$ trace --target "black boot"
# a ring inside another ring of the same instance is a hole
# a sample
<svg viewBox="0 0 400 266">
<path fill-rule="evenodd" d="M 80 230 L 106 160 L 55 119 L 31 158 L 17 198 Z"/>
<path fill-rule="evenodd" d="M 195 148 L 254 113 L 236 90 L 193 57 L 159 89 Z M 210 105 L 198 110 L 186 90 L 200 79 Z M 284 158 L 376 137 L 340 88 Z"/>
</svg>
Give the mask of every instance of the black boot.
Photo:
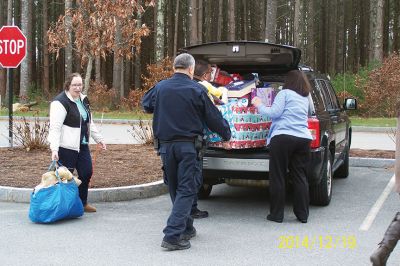
<svg viewBox="0 0 400 266">
<path fill-rule="evenodd" d="M 388 259 L 391 252 L 392 252 L 400 238 L 400 212 L 398 212 L 386 231 L 383 239 L 378 245 L 378 247 L 370 257 L 370 259 L 373 264 L 373 266 L 385 266 Z"/>
</svg>

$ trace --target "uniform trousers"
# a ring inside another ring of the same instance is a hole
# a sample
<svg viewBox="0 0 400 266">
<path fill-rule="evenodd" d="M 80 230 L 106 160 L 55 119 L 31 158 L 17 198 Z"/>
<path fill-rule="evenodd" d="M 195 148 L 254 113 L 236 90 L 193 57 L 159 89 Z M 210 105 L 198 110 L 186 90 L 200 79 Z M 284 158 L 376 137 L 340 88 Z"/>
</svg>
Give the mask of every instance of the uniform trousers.
<svg viewBox="0 0 400 266">
<path fill-rule="evenodd" d="M 294 192 L 293 203 L 293 210 L 297 218 L 303 220 L 307 220 L 309 213 L 309 186 L 306 171 L 310 156 L 310 140 L 289 135 L 275 135 L 270 142 L 270 154 L 271 156 L 269 164 L 270 174 L 269 186 L 270 202 L 270 214 L 274 220 L 282 220 L 284 216 L 285 196 L 286 188 L 284 187 L 288 169 L 292 178 Z"/>
<path fill-rule="evenodd" d="M 87 201 L 89 184 L 91 176 L 93 171 L 91 154 L 88 145 L 80 145 L 80 152 L 77 151 L 60 147 L 58 153 L 59 157 L 59 161 L 62 165 L 66 167 L 73 173 L 75 168 L 77 170 L 78 178 L 83 182 L 78 186 L 79 191 L 79 195 L 83 205 L 86 205 Z"/>
<path fill-rule="evenodd" d="M 193 229 L 193 219 L 190 215 L 190 213 L 194 198 L 201 183 L 201 171 L 199 158 L 193 142 L 170 142 L 161 144 L 159 150 L 163 165 L 164 177 L 164 182 L 168 185 L 170 197 L 173 205 L 171 213 L 167 221 L 167 225 L 162 232 L 165 234 L 164 239 L 169 242 L 178 242 L 181 234 L 185 232 L 191 232 Z"/>
</svg>

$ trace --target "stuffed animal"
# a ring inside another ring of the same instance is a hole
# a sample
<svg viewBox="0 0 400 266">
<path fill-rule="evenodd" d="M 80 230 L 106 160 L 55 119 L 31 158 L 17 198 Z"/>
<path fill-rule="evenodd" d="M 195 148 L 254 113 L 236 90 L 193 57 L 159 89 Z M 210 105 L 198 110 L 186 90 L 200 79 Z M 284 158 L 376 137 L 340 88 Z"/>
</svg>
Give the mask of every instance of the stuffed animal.
<svg viewBox="0 0 400 266">
<path fill-rule="evenodd" d="M 41 182 L 39 185 L 35 187 L 34 191 L 35 191 L 36 194 L 40 189 L 49 187 L 57 183 L 58 181 L 55 171 L 51 171 L 44 173 L 42 176 Z M 60 178 L 63 183 L 66 183 L 74 179 L 74 180 L 78 186 L 83 182 L 76 177 L 65 167 L 63 165 L 56 170 Z"/>
</svg>

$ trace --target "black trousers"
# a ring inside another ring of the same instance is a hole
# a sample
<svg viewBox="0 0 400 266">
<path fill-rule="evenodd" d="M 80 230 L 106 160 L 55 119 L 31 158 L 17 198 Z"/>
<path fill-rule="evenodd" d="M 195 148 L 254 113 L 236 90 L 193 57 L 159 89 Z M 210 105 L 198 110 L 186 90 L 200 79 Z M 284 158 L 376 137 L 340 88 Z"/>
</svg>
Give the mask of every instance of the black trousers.
<svg viewBox="0 0 400 266">
<path fill-rule="evenodd" d="M 193 219 L 190 215 L 191 210 L 195 196 L 201 183 L 201 173 L 200 162 L 193 142 L 172 142 L 170 143 L 161 144 L 159 150 L 163 165 L 164 177 L 164 181 L 168 186 L 171 200 L 173 205 L 171 213 L 167 221 L 167 225 L 163 231 L 165 235 L 164 240 L 171 242 L 177 242 L 183 232 L 193 230 Z"/>
<path fill-rule="evenodd" d="M 79 196 L 84 206 L 87 202 L 89 183 L 93 172 L 92 161 L 90 151 L 88 145 L 80 145 L 80 152 L 60 147 L 59 150 L 59 161 L 62 165 L 66 167 L 73 173 L 75 168 L 77 171 L 78 177 L 82 182 L 80 186 L 78 187 L 79 191 Z"/>
<path fill-rule="evenodd" d="M 310 157 L 310 140 L 289 135 L 277 135 L 272 138 L 270 142 L 270 152 L 271 156 L 269 164 L 270 174 L 269 188 L 270 198 L 270 214 L 276 219 L 280 220 L 284 218 L 285 195 L 285 181 L 288 169 L 291 175 L 294 189 L 293 210 L 296 216 L 300 219 L 307 219 L 309 214 L 309 186 L 306 174 L 307 165 Z"/>
</svg>

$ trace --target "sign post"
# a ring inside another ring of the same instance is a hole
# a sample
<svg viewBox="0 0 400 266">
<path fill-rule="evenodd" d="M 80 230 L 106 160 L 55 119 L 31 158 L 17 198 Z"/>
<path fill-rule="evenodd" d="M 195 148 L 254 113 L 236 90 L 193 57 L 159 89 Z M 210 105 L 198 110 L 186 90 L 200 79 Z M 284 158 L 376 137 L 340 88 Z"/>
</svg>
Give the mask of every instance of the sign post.
<svg viewBox="0 0 400 266">
<path fill-rule="evenodd" d="M 0 65 L 4 68 L 8 68 L 8 73 L 9 107 L 9 139 L 10 147 L 13 147 L 13 136 L 12 132 L 13 126 L 13 111 L 12 107 L 13 101 L 13 68 L 17 68 L 25 57 L 27 48 L 26 38 L 20 29 L 16 26 L 3 26 L 0 30 Z"/>
</svg>

